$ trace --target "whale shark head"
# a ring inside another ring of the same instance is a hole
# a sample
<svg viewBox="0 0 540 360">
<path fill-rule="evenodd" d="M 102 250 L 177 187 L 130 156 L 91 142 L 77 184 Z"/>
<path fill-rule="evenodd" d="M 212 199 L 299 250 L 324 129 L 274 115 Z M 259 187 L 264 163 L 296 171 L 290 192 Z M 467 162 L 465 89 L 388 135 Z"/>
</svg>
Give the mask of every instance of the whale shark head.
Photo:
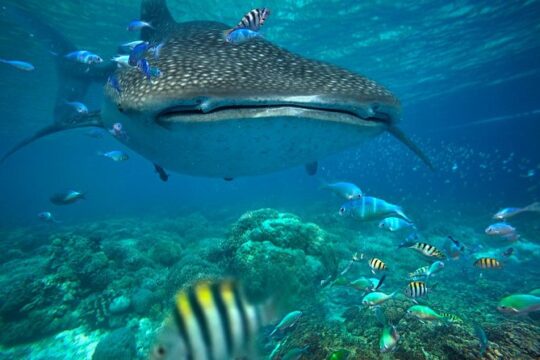
<svg viewBox="0 0 540 360">
<path fill-rule="evenodd" d="M 104 89 L 105 99 L 100 119 L 104 127 L 120 122 L 128 135 L 121 141 L 155 163 L 172 170 L 186 174 L 227 178 L 239 176 L 262 174 L 302 164 L 312 163 L 324 157 L 354 146 L 385 131 L 394 134 L 430 165 L 423 153 L 397 129 L 396 124 L 400 120 L 401 108 L 398 99 L 383 86 L 361 75 L 327 63 L 311 60 L 292 53 L 262 38 L 258 38 L 236 45 L 226 42 L 224 32 L 231 27 L 217 22 L 175 22 L 168 10 L 164 0 L 142 0 L 141 19 L 150 23 L 154 27 L 142 29 L 141 38 L 153 44 L 162 44 L 159 57 L 148 56 L 149 65 L 160 70 L 162 76 L 149 79 L 136 68 L 121 68 L 114 73 L 120 88 L 107 84 Z"/>
</svg>

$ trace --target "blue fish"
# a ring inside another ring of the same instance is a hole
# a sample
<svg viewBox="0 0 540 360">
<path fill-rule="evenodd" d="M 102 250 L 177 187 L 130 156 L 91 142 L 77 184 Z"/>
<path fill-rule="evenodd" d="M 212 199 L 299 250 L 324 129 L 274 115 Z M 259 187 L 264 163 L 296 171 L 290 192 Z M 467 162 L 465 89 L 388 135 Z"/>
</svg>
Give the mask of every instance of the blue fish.
<svg viewBox="0 0 540 360">
<path fill-rule="evenodd" d="M 80 50 L 78 51 L 74 51 L 69 53 L 64 57 L 66 58 L 73 61 L 89 65 L 103 62 L 102 58 L 96 54 L 89 51 L 84 50 Z"/>
<path fill-rule="evenodd" d="M 89 111 L 86 105 L 80 102 L 75 101 L 73 102 L 66 102 L 67 105 L 74 108 L 77 113 L 83 114 L 87 114 Z"/>
<path fill-rule="evenodd" d="M 386 229 L 392 232 L 395 232 L 403 229 L 412 228 L 414 231 L 416 228 L 414 224 L 401 218 L 395 217 L 388 217 L 384 219 L 379 223 L 379 228 L 384 229 Z"/>
<path fill-rule="evenodd" d="M 249 29 L 241 28 L 237 29 L 230 32 L 226 35 L 226 41 L 233 44 L 237 45 L 258 37 L 262 37 L 262 35 L 258 32 Z"/>
<path fill-rule="evenodd" d="M 107 84 L 113 88 L 119 95 L 121 92 L 121 87 L 118 78 L 114 75 L 110 75 L 107 81 Z"/>
<path fill-rule="evenodd" d="M 352 183 L 346 182 L 335 182 L 337 183 L 325 184 L 321 187 L 327 188 L 339 196 L 345 199 L 350 200 L 362 197 L 363 193 L 359 187 Z"/>
<path fill-rule="evenodd" d="M 137 68 L 145 75 L 147 79 L 150 79 L 151 77 L 150 70 L 150 66 L 147 60 L 145 59 L 140 59 L 137 64 Z"/>
<path fill-rule="evenodd" d="M 129 31 L 135 31 L 140 30 L 146 27 L 152 28 L 153 30 L 153 26 L 149 23 L 141 20 L 134 19 L 128 24 L 127 29 Z"/>
<path fill-rule="evenodd" d="M 153 55 L 154 59 L 159 59 L 161 52 L 162 49 L 164 45 L 164 43 L 162 42 L 155 46 L 150 47 L 148 51 L 149 51 L 149 53 Z"/>
<path fill-rule="evenodd" d="M 133 41 L 119 45 L 118 50 L 119 53 L 124 54 L 129 54 L 135 47 L 136 46 L 141 44 L 145 42 L 141 40 L 135 40 L 137 41 Z"/>
<path fill-rule="evenodd" d="M 45 222 L 52 223 L 60 223 L 60 222 L 56 220 L 51 212 L 47 211 L 45 211 L 38 213 L 38 215 L 37 215 L 39 219 Z"/>
<path fill-rule="evenodd" d="M 18 69 L 25 71 L 32 71 L 35 69 L 33 65 L 27 62 L 15 60 L 10 60 L 0 59 L 0 63 L 4 63 L 12 66 Z"/>
<path fill-rule="evenodd" d="M 120 150 L 112 150 L 114 151 L 104 152 L 106 153 L 99 152 L 98 155 L 106 157 L 116 162 L 118 162 L 125 161 L 129 159 L 129 155 L 126 153 Z"/>
<path fill-rule="evenodd" d="M 129 56 L 128 64 L 132 66 L 137 66 L 138 62 L 142 59 L 143 59 L 150 46 L 151 45 L 147 42 L 142 42 L 134 47 Z"/>
<path fill-rule="evenodd" d="M 473 325 L 474 331 L 479 341 L 479 345 L 480 357 L 484 357 L 483 356 L 488 348 L 488 340 L 484 330 L 483 329 L 478 323 L 474 322 Z"/>
<path fill-rule="evenodd" d="M 398 206 L 374 197 L 363 196 L 362 198 L 351 200 L 344 204 L 342 206 L 339 210 L 340 215 L 356 218 L 362 220 L 366 220 L 375 219 L 392 215 L 397 215 L 410 222 L 412 221 L 404 214 L 402 209 Z"/>
</svg>

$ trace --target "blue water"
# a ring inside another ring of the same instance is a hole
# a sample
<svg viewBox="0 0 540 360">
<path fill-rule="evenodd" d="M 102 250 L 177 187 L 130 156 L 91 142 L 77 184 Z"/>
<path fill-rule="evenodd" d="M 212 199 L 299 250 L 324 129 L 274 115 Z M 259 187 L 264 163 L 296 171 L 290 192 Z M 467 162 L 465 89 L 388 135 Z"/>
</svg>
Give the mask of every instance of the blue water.
<svg viewBox="0 0 540 360">
<path fill-rule="evenodd" d="M 0 227 L 6 234 L 21 228 L 50 233 L 61 230 L 47 228 L 36 217 L 37 212 L 49 210 L 66 226 L 126 218 L 157 219 L 199 213 L 221 224 L 233 224 L 244 212 L 261 208 L 273 208 L 315 221 L 323 217 L 333 227 L 340 202 L 319 188 L 322 182 L 345 180 L 357 183 L 363 191 L 402 205 L 423 227 L 467 225 L 481 236 L 493 213 L 502 207 L 527 205 L 540 200 L 540 62 L 540 1 L 341 1 L 333 0 L 248 2 L 236 0 L 216 1 L 209 0 L 170 2 L 169 7 L 177 21 L 212 20 L 234 25 L 244 12 L 258 6 L 269 6 L 273 11 L 262 31 L 266 39 L 303 56 L 329 62 L 362 74 L 386 86 L 400 99 L 404 110 L 400 126 L 431 158 L 437 170 L 431 171 L 404 146 L 386 133 L 365 144 L 320 160 L 318 174 L 311 178 L 299 167 L 259 176 L 237 178 L 232 181 L 197 177 L 171 172 L 168 183 L 161 182 L 154 171 L 152 163 L 107 134 L 99 140 L 86 136 L 87 128 L 61 133 L 39 140 L 10 157 L 0 167 Z M 0 63 L 2 87 L 0 94 L 0 153 L 7 151 L 21 139 L 52 122 L 52 110 L 58 83 L 53 58 L 30 28 L 18 25 L 0 11 L 0 58 L 29 61 L 37 68 L 32 72 L 25 72 Z M 93 1 L 63 0 L 45 5 L 38 0 L 6 1 L 36 14 L 81 48 L 91 49 L 108 61 L 119 43 L 137 39 L 137 34 L 125 32 L 126 23 L 139 16 L 139 2 L 100 0 Z M 84 191 L 88 199 L 67 207 L 56 207 L 49 202 L 51 194 L 68 189 Z M 529 214 L 517 221 L 521 235 L 538 245 L 539 217 Z M 84 101 L 91 110 L 99 109 L 102 98 L 102 87 L 93 85 Z M 116 163 L 97 155 L 97 152 L 123 149 L 131 156 L 127 162 Z M 527 284 L 532 288 L 539 287 L 533 277 Z"/>
</svg>

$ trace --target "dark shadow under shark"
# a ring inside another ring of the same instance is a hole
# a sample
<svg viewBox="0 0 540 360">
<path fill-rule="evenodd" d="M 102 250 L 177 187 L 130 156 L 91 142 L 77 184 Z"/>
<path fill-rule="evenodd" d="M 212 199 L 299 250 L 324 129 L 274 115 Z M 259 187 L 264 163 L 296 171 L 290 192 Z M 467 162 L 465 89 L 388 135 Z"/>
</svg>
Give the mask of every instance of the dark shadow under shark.
<svg viewBox="0 0 540 360">
<path fill-rule="evenodd" d="M 53 116 L 54 122 L 16 145 L 2 157 L 1 162 L 21 148 L 44 136 L 66 130 L 84 127 L 111 128 L 114 123 L 121 123 L 128 136 L 119 140 L 154 163 L 180 173 L 229 179 L 239 176 L 263 174 L 290 167 L 305 164 L 309 174 L 316 174 L 318 159 L 354 146 L 385 131 L 395 136 L 433 169 L 430 160 L 396 125 L 401 113 L 399 101 L 385 88 L 367 78 L 327 63 L 310 60 L 289 52 L 263 39 L 256 39 L 240 45 L 233 45 L 224 41 L 223 32 L 230 27 L 217 22 L 175 22 L 163 0 L 142 0 L 141 19 L 152 24 L 153 28 L 143 28 L 140 38 L 153 44 L 164 43 L 158 59 L 149 58 L 151 65 L 160 69 L 163 76 L 149 81 L 135 68 L 117 69 L 114 62 L 90 66 L 71 62 L 62 55 L 78 49 L 51 27 L 32 14 L 18 8 L 5 9 L 11 19 L 23 27 L 32 28 L 36 35 L 55 56 L 59 84 Z M 66 105 L 66 101 L 81 101 L 93 82 L 105 84 L 102 110 L 83 115 L 75 113 Z M 106 80 L 112 73 L 117 78 L 121 91 L 112 87 Z"/>
</svg>

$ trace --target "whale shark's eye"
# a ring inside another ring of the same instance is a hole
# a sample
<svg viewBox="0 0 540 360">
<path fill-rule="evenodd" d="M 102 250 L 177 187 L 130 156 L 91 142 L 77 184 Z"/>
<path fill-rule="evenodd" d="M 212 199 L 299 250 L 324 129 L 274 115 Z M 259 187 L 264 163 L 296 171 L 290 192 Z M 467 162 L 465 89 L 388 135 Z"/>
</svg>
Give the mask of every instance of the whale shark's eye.
<svg viewBox="0 0 540 360">
<path fill-rule="evenodd" d="M 346 208 L 342 207 L 339 209 L 339 213 L 342 214 L 345 212 L 345 209 Z"/>
</svg>

